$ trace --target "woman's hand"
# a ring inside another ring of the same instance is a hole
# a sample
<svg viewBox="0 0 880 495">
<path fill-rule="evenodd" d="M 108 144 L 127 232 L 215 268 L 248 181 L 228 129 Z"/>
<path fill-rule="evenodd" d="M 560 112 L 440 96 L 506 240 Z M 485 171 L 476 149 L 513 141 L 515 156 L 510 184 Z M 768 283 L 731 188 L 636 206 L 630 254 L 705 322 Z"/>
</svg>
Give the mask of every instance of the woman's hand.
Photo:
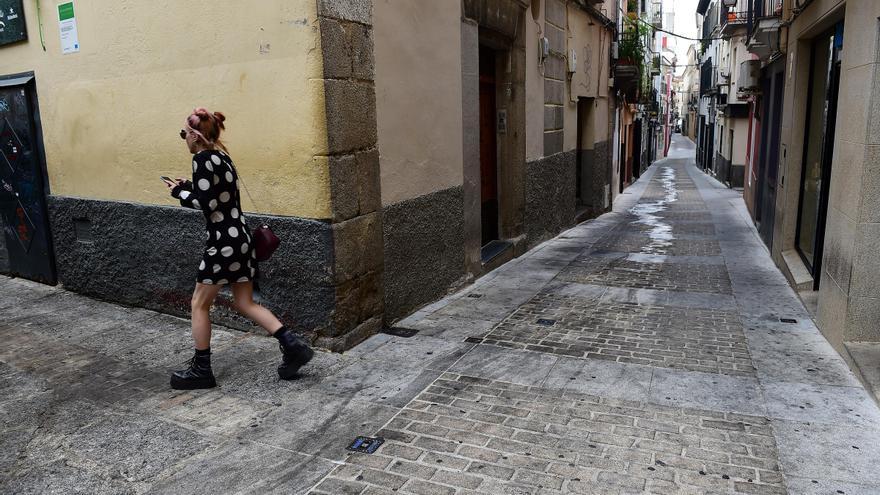
<svg viewBox="0 0 880 495">
<path fill-rule="evenodd" d="M 170 190 L 178 186 L 183 184 L 186 180 L 187 179 L 179 178 L 175 178 L 177 179 L 164 181 Z"/>
</svg>

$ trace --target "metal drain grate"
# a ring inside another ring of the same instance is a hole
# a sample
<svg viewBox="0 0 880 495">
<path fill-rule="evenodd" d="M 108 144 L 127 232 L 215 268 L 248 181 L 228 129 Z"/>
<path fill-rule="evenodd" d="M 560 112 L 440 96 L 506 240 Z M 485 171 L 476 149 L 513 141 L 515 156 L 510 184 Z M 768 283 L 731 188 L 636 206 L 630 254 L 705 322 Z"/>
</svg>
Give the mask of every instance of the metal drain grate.
<svg viewBox="0 0 880 495">
<path fill-rule="evenodd" d="M 535 322 L 539 325 L 546 326 L 552 326 L 556 324 L 556 320 L 552 319 L 539 319 Z"/>
<path fill-rule="evenodd" d="M 796 319 L 786 318 L 781 318 L 780 321 L 783 323 L 794 324 L 798 323 Z"/>
<path fill-rule="evenodd" d="M 371 437 L 359 436 L 345 449 L 350 451 L 371 454 L 373 453 L 384 443 L 385 439 L 381 437 Z"/>
</svg>

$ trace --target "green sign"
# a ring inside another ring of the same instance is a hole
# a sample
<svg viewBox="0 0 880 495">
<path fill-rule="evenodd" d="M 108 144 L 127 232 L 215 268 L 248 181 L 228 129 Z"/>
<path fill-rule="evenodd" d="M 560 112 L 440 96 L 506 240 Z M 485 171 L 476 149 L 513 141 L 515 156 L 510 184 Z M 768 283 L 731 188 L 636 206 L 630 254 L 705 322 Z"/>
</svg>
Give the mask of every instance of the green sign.
<svg viewBox="0 0 880 495">
<path fill-rule="evenodd" d="M 27 40 L 27 34 L 26 25 L 22 0 L 0 0 L 0 46 Z"/>
<path fill-rule="evenodd" d="M 70 2 L 58 5 L 59 16 L 59 20 L 63 21 L 75 18 L 74 11 L 74 7 L 73 2 Z"/>
</svg>

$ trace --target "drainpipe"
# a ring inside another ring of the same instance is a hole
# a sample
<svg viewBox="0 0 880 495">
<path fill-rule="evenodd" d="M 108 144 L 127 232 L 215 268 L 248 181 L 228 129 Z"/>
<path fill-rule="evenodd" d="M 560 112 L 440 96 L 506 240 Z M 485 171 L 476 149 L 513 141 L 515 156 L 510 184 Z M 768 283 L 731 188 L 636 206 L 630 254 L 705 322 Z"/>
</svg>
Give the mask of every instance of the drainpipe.
<svg viewBox="0 0 880 495">
<path fill-rule="evenodd" d="M 665 128 L 664 157 L 668 156 L 668 153 L 670 145 L 670 122 L 671 90 L 671 75 L 667 69 L 666 79 L 667 81 L 666 107 Z"/>
</svg>

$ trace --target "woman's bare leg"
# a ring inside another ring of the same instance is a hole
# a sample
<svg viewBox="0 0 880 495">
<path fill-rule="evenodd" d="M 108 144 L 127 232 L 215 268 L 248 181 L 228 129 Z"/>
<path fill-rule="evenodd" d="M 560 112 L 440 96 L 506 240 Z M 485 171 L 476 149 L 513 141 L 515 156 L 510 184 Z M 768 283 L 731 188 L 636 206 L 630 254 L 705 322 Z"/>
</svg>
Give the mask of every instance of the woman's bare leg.
<svg viewBox="0 0 880 495">
<path fill-rule="evenodd" d="M 234 300 L 234 304 L 237 311 L 249 318 L 267 330 L 270 334 L 274 334 L 278 330 L 284 326 L 272 312 L 253 301 L 253 282 L 240 282 L 232 284 L 232 289 Z"/>
<path fill-rule="evenodd" d="M 223 285 L 197 283 L 193 295 L 191 304 L 192 310 L 192 334 L 196 350 L 204 350 L 210 348 L 211 334 L 211 324 L 209 314 L 210 309 L 217 295 L 221 289 Z"/>
</svg>

